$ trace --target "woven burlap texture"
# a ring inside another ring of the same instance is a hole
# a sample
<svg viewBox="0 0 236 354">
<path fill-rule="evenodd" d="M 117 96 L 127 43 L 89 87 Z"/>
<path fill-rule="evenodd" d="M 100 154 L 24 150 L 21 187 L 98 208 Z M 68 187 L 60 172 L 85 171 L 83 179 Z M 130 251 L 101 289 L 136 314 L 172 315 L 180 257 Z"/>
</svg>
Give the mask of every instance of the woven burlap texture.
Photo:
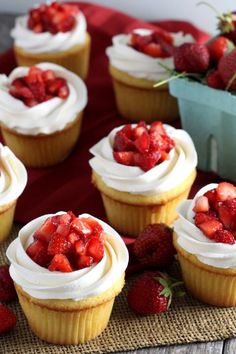
<svg viewBox="0 0 236 354">
<path fill-rule="evenodd" d="M 128 285 L 127 283 L 122 292 L 116 299 L 112 314 L 108 326 L 100 336 L 93 340 L 85 344 L 76 346 L 62 346 L 49 344 L 38 339 L 31 331 L 17 301 L 9 305 L 16 314 L 18 319 L 17 325 L 13 331 L 1 337 L 0 342 L 0 353 L 15 354 L 23 353 L 27 354 L 40 353 L 44 354 L 48 353 L 53 354 L 72 353 L 108 353 L 169 344 L 177 344 L 194 342 L 199 341 L 208 341 L 224 339 L 231 337 L 236 336 L 236 309 L 230 308 L 219 308 L 205 305 L 195 300 L 188 295 L 174 300 L 171 307 L 168 312 L 162 314 L 143 317 L 138 317 L 129 309 L 126 299 Z M 14 226 L 11 235 L 7 241 L 0 245 L 0 264 L 7 262 L 5 254 L 6 249 L 8 245 L 17 235 L 20 226 Z M 176 268 L 172 271 L 176 272 Z"/>
</svg>

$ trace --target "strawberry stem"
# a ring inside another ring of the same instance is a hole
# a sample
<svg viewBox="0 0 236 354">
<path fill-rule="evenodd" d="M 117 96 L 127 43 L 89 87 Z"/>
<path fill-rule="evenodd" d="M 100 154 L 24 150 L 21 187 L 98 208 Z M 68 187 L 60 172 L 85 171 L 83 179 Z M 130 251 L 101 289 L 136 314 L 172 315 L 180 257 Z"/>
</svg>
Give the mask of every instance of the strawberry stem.
<svg viewBox="0 0 236 354">
<path fill-rule="evenodd" d="M 176 74 L 175 72 L 174 76 L 172 76 L 166 79 L 158 81 L 157 83 L 153 85 L 154 88 L 155 86 L 155 88 L 163 85 L 173 80 L 181 77 L 186 77 L 186 75 L 187 77 L 186 72 L 183 72 L 181 73 Z"/>
<path fill-rule="evenodd" d="M 197 6 L 204 5 L 210 8 L 217 16 L 218 17 L 220 17 L 220 14 L 219 13 L 214 6 L 213 6 L 207 2 L 203 1 L 201 1 L 196 4 Z"/>
</svg>

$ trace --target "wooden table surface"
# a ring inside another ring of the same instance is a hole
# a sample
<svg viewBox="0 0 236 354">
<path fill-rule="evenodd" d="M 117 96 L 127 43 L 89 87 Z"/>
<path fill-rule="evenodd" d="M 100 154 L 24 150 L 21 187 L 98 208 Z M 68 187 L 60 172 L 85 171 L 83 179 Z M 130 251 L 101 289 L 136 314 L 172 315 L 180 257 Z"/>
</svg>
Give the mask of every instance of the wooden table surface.
<svg viewBox="0 0 236 354">
<path fill-rule="evenodd" d="M 138 349 L 134 351 L 120 352 L 120 354 L 124 353 L 129 354 L 192 354 L 236 354 L 236 339 L 226 339 L 228 340 L 221 341 L 209 342 L 188 344 L 184 345 L 176 345 L 164 346 L 152 348 L 148 348 Z M 7 50 L 7 49 L 11 47 L 13 42 L 9 34 L 10 31 L 13 27 L 14 23 L 15 15 L 11 14 L 0 13 L 0 54 Z"/>
</svg>

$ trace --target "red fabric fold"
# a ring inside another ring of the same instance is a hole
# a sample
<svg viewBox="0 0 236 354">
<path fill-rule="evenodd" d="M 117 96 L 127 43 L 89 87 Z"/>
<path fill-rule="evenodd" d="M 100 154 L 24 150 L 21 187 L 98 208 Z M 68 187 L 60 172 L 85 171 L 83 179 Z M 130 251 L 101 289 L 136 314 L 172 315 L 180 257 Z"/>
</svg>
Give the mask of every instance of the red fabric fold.
<svg viewBox="0 0 236 354">
<path fill-rule="evenodd" d="M 79 3 L 87 19 L 89 31 L 92 37 L 91 59 L 89 76 L 86 82 L 88 88 L 89 102 L 84 114 L 81 135 L 73 153 L 63 162 L 53 167 L 38 169 L 28 168 L 28 182 L 25 190 L 19 199 L 16 210 L 15 220 L 22 223 L 26 223 L 32 219 L 46 213 L 52 213 L 61 210 L 71 210 L 77 214 L 85 212 L 90 213 L 104 220 L 106 219 L 104 210 L 99 192 L 91 185 L 91 171 L 88 162 L 90 158 L 89 148 L 106 135 L 115 127 L 128 122 L 117 113 L 111 79 L 108 73 L 108 62 L 104 49 L 111 44 L 111 37 L 116 34 L 127 32 L 136 27 L 155 27 L 154 23 L 147 23 L 130 17 L 124 14 L 102 6 Z M 191 32 L 197 41 L 204 41 L 208 35 L 192 25 L 185 22 L 171 21 L 162 21 L 157 23 L 164 28 L 173 31 L 183 30 Z M 0 72 L 8 74 L 16 65 L 12 50 L 0 56 Z M 212 175 L 201 173 L 194 186 L 195 191 L 200 186 L 208 181 L 212 181 Z"/>
</svg>

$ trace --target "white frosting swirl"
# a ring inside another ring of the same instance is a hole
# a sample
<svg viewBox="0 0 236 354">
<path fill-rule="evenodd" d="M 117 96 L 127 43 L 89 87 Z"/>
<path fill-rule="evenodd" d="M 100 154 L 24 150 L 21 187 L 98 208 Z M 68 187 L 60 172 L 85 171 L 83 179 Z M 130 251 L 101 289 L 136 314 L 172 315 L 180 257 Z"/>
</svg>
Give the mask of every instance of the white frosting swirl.
<svg viewBox="0 0 236 354">
<path fill-rule="evenodd" d="M 3 146 L 0 142 L 0 206 L 3 206 L 16 200 L 22 193 L 26 185 L 27 181 L 27 172 L 24 166 L 21 162 L 13 153 L 7 146 Z"/>
<path fill-rule="evenodd" d="M 32 53 L 40 53 L 59 52 L 67 50 L 71 48 L 76 45 L 84 43 L 86 35 L 86 30 L 87 26 L 85 18 L 81 11 L 75 16 L 76 22 L 75 27 L 71 31 L 65 32 L 59 32 L 56 34 L 51 34 L 50 32 L 36 33 L 27 27 L 28 16 L 23 16 L 17 17 L 15 22 L 15 26 L 11 32 L 11 35 L 14 39 L 14 45 L 23 49 L 27 52 Z"/>
<path fill-rule="evenodd" d="M 160 63 L 171 69 L 174 69 L 173 57 L 163 58 L 154 58 L 144 53 L 140 52 L 133 48 L 129 45 L 130 41 L 130 35 L 124 34 L 113 36 L 112 41 L 112 45 L 106 49 L 106 54 L 108 55 L 111 65 L 119 70 L 123 71 L 134 77 L 139 78 L 156 81 L 164 79 L 168 76 L 167 70 L 158 63 Z M 173 37 L 175 47 L 187 42 L 194 42 L 193 38 L 190 34 L 185 35 L 181 32 L 176 33 L 170 33 Z M 134 31 L 142 35 L 147 35 L 153 31 L 146 29 L 138 29 Z"/>
<path fill-rule="evenodd" d="M 62 130 L 66 125 L 74 120 L 78 114 L 83 110 L 87 103 L 87 89 L 83 81 L 78 76 L 61 66 L 50 63 L 41 63 L 36 66 L 44 70 L 50 69 L 54 71 L 57 77 L 61 77 L 67 80 L 67 82 L 69 89 L 69 98 L 63 99 L 56 97 L 31 107 L 26 106 L 22 101 L 12 96 L 9 92 L 10 85 L 13 80 L 27 75 L 29 68 L 25 67 L 18 67 L 14 69 L 8 77 L 5 75 L 0 75 L 0 121 L 8 127 L 22 134 L 35 135 L 42 133 L 45 134 L 50 134 L 56 131 Z"/>
<path fill-rule="evenodd" d="M 176 146 L 171 150 L 169 159 L 157 165 L 145 173 L 140 167 L 132 166 L 127 166 L 116 162 L 113 156 L 113 143 L 116 132 L 123 127 L 120 127 L 113 129 L 108 136 L 104 138 L 91 148 L 90 151 L 94 156 L 89 162 L 90 165 L 95 172 L 102 177 L 102 179 L 106 185 L 119 191 L 127 192 L 137 194 L 151 195 L 167 191 L 176 186 L 189 176 L 196 166 L 197 164 L 197 154 L 191 138 L 184 130 L 174 128 L 169 125 L 164 125 L 167 133 L 170 137 L 174 139 Z M 135 124 L 132 125 L 134 128 Z"/>
<path fill-rule="evenodd" d="M 229 244 L 221 243 L 211 240 L 203 234 L 203 232 L 195 225 L 194 220 L 194 215 L 193 208 L 195 204 L 196 199 L 207 191 L 216 188 L 218 184 L 209 184 L 200 190 L 196 195 L 193 200 L 186 200 L 180 204 L 177 210 L 179 215 L 179 219 L 174 222 L 174 229 L 178 237 L 177 241 L 180 246 L 185 250 L 190 253 L 196 256 L 202 263 L 219 268 L 236 268 L 236 244 L 231 245 Z"/>
<path fill-rule="evenodd" d="M 52 272 L 45 268 L 38 265 L 26 254 L 25 250 L 32 241 L 34 231 L 39 228 L 46 219 L 53 214 L 48 214 L 33 220 L 21 229 L 17 238 L 11 243 L 6 252 L 7 256 L 11 263 L 10 270 L 11 276 L 16 283 L 22 287 L 24 291 L 36 298 L 43 299 L 66 299 L 81 300 L 89 297 L 98 295 L 109 289 L 124 272 L 128 263 L 128 251 L 122 239 L 117 232 L 108 225 L 97 218 L 93 218 L 99 222 L 103 228 L 105 233 L 105 250 L 103 259 L 98 263 L 83 269 L 67 273 L 58 272 L 56 271 Z M 79 217 L 91 217 L 89 214 L 83 214 Z M 60 212 L 55 215 L 65 213 Z"/>
</svg>

